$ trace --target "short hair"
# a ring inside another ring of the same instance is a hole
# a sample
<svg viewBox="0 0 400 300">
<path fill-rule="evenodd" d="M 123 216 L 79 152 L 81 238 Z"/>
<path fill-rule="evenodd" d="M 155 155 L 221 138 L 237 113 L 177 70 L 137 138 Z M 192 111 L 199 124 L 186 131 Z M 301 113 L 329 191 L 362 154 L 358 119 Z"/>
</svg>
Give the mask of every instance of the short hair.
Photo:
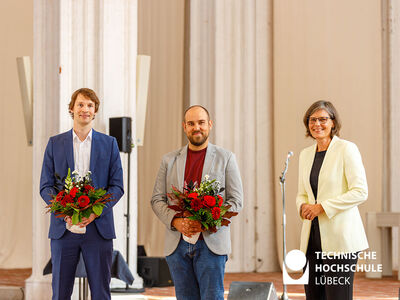
<svg viewBox="0 0 400 300">
<path fill-rule="evenodd" d="M 73 114 L 72 111 L 75 104 L 77 98 L 79 94 L 83 95 L 84 97 L 89 99 L 95 103 L 95 112 L 97 113 L 98 110 L 100 105 L 100 101 L 97 96 L 95 92 L 91 89 L 87 88 L 81 88 L 77 90 L 72 94 L 70 102 L 68 106 L 71 117 L 73 118 Z"/>
<path fill-rule="evenodd" d="M 183 121 L 185 122 L 185 118 L 186 114 L 189 110 L 193 108 L 198 107 L 202 109 L 206 112 L 208 118 L 208 122 L 210 119 L 210 115 L 207 109 L 204 107 L 200 105 L 193 105 L 189 107 L 185 110 L 183 117 Z"/>
<path fill-rule="evenodd" d="M 321 109 L 325 110 L 329 115 L 330 119 L 333 121 L 334 125 L 331 130 L 330 136 L 332 139 L 334 135 L 339 136 L 339 134 L 341 127 L 341 122 L 337 111 L 333 104 L 331 102 L 323 100 L 319 100 L 319 101 L 314 102 L 307 110 L 303 118 L 303 122 L 306 128 L 306 137 L 312 137 L 311 133 L 309 129 L 309 122 L 310 116 L 316 112 L 317 111 Z"/>
</svg>

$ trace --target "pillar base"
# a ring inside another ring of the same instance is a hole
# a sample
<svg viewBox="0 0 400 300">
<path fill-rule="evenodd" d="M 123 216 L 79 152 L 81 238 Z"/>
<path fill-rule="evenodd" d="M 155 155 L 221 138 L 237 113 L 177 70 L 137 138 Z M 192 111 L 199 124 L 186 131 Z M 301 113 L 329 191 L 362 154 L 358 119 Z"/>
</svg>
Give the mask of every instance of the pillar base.
<svg viewBox="0 0 400 300">
<path fill-rule="evenodd" d="M 51 276 L 30 276 L 25 282 L 25 299 L 28 300 L 36 300 L 51 299 L 52 295 L 51 282 Z"/>
</svg>

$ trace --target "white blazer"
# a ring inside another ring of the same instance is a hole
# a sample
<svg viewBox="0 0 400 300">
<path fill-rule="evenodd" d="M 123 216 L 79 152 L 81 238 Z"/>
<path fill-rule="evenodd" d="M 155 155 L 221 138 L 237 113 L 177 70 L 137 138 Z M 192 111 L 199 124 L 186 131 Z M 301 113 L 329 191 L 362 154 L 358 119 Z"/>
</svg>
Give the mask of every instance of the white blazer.
<svg viewBox="0 0 400 300">
<path fill-rule="evenodd" d="M 343 252 L 347 253 L 361 251 L 368 248 L 368 243 L 359 211 L 357 206 L 365 201 L 368 196 L 368 189 L 365 172 L 360 153 L 357 147 L 354 143 L 344 140 L 334 136 L 329 146 L 321 167 L 319 175 L 317 201 L 324 208 L 325 212 L 318 216 L 320 231 L 322 252 Z M 296 199 L 297 209 L 300 215 L 300 208 L 303 203 L 315 204 L 315 200 L 310 183 L 310 174 L 314 159 L 316 150 L 316 144 L 302 150 L 299 160 L 299 170 L 298 193 Z M 303 222 L 302 226 L 300 248 L 302 252 L 306 253 L 308 244 L 311 226 L 311 221 L 302 218 Z"/>
</svg>

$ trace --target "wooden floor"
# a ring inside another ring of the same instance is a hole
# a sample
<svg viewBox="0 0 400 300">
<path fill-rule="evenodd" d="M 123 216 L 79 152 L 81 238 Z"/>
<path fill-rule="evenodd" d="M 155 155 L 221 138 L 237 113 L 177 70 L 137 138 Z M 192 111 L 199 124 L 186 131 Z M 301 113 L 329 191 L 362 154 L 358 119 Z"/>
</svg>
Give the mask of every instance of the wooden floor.
<svg viewBox="0 0 400 300">
<path fill-rule="evenodd" d="M 397 281 L 397 276 L 383 278 L 379 280 L 375 279 L 368 279 L 361 273 L 357 273 L 354 284 L 354 299 L 357 300 L 371 299 L 376 300 L 397 300 L 399 295 L 400 281 Z M 273 282 L 279 296 L 282 292 L 282 277 L 281 273 L 276 272 L 274 273 L 227 273 L 225 277 L 225 295 L 227 299 L 230 283 L 233 281 L 248 281 L 269 282 Z M 0 286 L 10 286 L 23 287 L 25 279 L 29 277 L 31 273 L 31 269 L 0 269 Z M 172 286 L 167 288 L 147 288 L 144 294 L 148 300 L 164 299 L 162 300 L 174 299 L 174 290 Z M 288 291 L 290 299 L 305 299 L 303 286 L 295 285 L 288 285 Z"/>
</svg>

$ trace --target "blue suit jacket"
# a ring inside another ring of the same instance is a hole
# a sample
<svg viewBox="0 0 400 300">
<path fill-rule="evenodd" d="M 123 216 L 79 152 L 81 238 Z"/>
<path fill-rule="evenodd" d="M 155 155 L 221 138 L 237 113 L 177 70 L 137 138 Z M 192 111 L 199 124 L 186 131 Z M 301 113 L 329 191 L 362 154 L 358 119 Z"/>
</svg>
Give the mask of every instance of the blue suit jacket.
<svg viewBox="0 0 400 300">
<path fill-rule="evenodd" d="M 90 162 L 90 170 L 92 173 L 92 178 L 95 188 L 105 188 L 115 201 L 108 202 L 104 208 L 101 216 L 95 219 L 94 222 L 100 234 L 106 239 L 111 239 L 115 238 L 115 233 L 112 208 L 122 196 L 124 192 L 123 187 L 123 173 L 118 146 L 115 138 L 98 132 L 93 129 Z M 72 128 L 70 131 L 51 137 L 45 151 L 40 182 L 40 195 L 48 205 L 52 199 L 52 195 L 56 195 L 55 184 L 55 172 L 62 178 L 66 177 L 68 172 L 68 168 L 74 171 L 73 142 Z M 51 217 L 49 233 L 49 238 L 54 239 L 58 239 L 62 237 L 66 229 L 66 222 L 61 218 L 57 218 L 52 212 Z"/>
</svg>

